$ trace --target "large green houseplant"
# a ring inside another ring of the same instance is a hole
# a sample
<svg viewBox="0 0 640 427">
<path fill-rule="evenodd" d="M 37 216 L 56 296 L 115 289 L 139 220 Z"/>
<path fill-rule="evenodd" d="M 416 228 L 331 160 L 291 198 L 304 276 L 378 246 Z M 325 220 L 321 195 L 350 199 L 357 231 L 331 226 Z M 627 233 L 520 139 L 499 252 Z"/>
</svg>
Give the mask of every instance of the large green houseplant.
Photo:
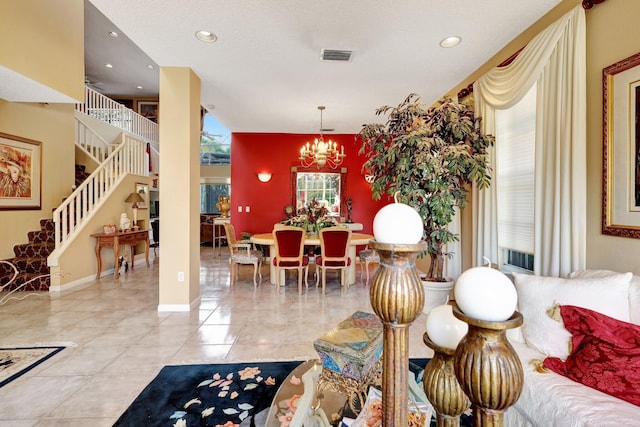
<svg viewBox="0 0 640 427">
<path fill-rule="evenodd" d="M 494 138 L 481 132 L 470 106 L 447 98 L 435 106 L 428 108 L 420 102 L 417 94 L 411 94 L 397 107 L 384 106 L 375 111 L 378 116 L 388 116 L 385 124 L 365 124 L 360 133 L 362 141 L 360 152 L 368 157 L 362 168 L 367 174 L 373 176 L 371 187 L 374 199 L 380 199 L 382 195 L 399 193 L 399 200 L 415 208 L 423 218 L 424 235 L 431 261 L 426 281 L 447 281 L 443 276 L 444 258 L 449 254 L 444 251 L 447 243 L 458 240 L 458 236 L 448 230 L 448 225 L 453 219 L 456 207 L 463 208 L 467 202 L 469 184 L 473 182 L 481 189 L 490 186 L 490 180 L 487 148 L 494 144 Z"/>
</svg>

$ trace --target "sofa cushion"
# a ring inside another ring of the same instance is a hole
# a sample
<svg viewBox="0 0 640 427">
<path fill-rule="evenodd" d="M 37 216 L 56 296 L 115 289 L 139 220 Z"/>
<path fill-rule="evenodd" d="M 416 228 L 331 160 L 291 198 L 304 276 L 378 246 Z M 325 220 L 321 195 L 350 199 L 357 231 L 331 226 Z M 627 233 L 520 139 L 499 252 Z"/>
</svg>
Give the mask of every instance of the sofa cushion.
<svg viewBox="0 0 640 427">
<path fill-rule="evenodd" d="M 566 361 L 553 357 L 544 359 L 544 366 L 557 373 L 587 386 L 640 406 L 640 326 L 618 320 L 591 310 L 574 306 L 564 305 L 560 309 L 565 328 L 572 334 L 572 351 Z"/>
<path fill-rule="evenodd" d="M 631 323 L 640 324 L 640 276 L 634 275 L 631 280 L 629 288 L 629 314 Z M 609 270 L 582 270 L 570 273 L 568 277 L 571 278 L 605 278 L 621 274 L 617 272 Z"/>
<path fill-rule="evenodd" d="M 514 281 L 518 295 L 518 309 L 525 319 L 522 328 L 523 336 L 527 343 L 546 355 L 558 357 L 564 360 L 569 354 L 569 343 L 571 335 L 563 326 L 560 319 L 555 320 L 550 317 L 547 312 L 557 305 L 573 305 L 591 309 L 623 321 L 629 321 L 629 314 L 628 295 L 631 273 L 613 275 L 603 278 L 569 279 L 537 276 L 513 273 Z"/>
</svg>

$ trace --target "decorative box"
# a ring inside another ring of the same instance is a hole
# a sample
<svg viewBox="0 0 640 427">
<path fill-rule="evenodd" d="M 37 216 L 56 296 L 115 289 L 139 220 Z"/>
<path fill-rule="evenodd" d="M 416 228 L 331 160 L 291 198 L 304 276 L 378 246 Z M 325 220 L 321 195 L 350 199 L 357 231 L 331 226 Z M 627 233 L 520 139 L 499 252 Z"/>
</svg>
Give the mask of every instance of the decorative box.
<svg viewBox="0 0 640 427">
<path fill-rule="evenodd" d="M 337 326 L 314 341 L 314 347 L 322 362 L 323 368 L 358 381 L 362 380 L 379 360 L 383 349 L 382 342 L 383 336 L 381 322 L 374 314 L 358 311 L 348 318 L 341 322 Z"/>
<path fill-rule="evenodd" d="M 103 233 L 106 234 L 114 234 L 116 231 L 116 225 L 114 224 L 110 224 L 112 225 L 104 225 L 103 228 Z"/>
</svg>

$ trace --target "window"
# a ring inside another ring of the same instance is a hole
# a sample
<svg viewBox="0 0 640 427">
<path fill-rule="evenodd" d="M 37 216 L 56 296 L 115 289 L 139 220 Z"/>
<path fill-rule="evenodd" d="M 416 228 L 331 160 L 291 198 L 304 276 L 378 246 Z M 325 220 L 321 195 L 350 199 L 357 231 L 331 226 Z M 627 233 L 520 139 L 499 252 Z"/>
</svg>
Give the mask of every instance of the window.
<svg viewBox="0 0 640 427">
<path fill-rule="evenodd" d="M 212 115 L 208 113 L 204 116 L 203 128 L 201 137 L 200 160 L 201 165 L 230 165 L 231 137 L 230 132 Z"/>
<path fill-rule="evenodd" d="M 220 195 L 225 196 L 230 196 L 230 184 L 227 179 L 205 178 L 203 183 L 202 181 L 200 185 L 200 214 L 208 213 L 219 214 L 220 210 L 215 206 L 218 202 L 218 198 Z"/>
<path fill-rule="evenodd" d="M 509 270 L 524 270 L 533 271 L 534 249 L 534 185 L 536 106 L 536 84 L 521 101 L 509 109 L 496 111 L 496 180 L 498 219 L 498 244 L 500 252 L 500 267 Z"/>
<path fill-rule="evenodd" d="M 296 189 L 297 211 L 308 205 L 314 199 L 323 204 L 329 210 L 329 214 L 335 216 L 340 216 L 340 193 L 341 173 L 319 173 L 297 172 L 297 178 Z"/>
</svg>

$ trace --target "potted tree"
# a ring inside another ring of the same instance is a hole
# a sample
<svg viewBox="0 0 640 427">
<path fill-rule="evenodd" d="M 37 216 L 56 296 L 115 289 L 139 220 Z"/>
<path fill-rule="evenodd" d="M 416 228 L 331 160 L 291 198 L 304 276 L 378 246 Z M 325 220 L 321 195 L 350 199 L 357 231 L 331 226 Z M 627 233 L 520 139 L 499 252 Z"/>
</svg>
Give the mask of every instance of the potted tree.
<svg viewBox="0 0 640 427">
<path fill-rule="evenodd" d="M 487 148 L 494 144 L 494 138 L 481 132 L 470 106 L 447 98 L 435 106 L 428 108 L 420 102 L 417 94 L 410 94 L 398 107 L 384 106 L 376 110 L 376 115 L 388 117 L 385 124 L 365 124 L 360 133 L 362 143 L 359 154 L 365 154 L 368 158 L 363 167 L 367 174 L 374 177 L 370 184 L 374 199 L 379 200 L 383 194 L 392 195 L 399 192 L 398 200 L 414 207 L 423 219 L 424 238 L 428 245 L 427 251 L 431 261 L 426 277 L 422 277 L 427 289 L 430 283 L 439 288 L 438 283 L 451 282 L 446 289 L 444 302 L 454 282 L 442 276 L 445 257 L 452 255 L 445 251 L 447 243 L 456 241 L 460 238 L 447 229 L 455 214 L 455 207 L 463 208 L 466 204 L 470 183 L 475 183 L 480 189 L 490 186 L 490 180 Z"/>
</svg>

